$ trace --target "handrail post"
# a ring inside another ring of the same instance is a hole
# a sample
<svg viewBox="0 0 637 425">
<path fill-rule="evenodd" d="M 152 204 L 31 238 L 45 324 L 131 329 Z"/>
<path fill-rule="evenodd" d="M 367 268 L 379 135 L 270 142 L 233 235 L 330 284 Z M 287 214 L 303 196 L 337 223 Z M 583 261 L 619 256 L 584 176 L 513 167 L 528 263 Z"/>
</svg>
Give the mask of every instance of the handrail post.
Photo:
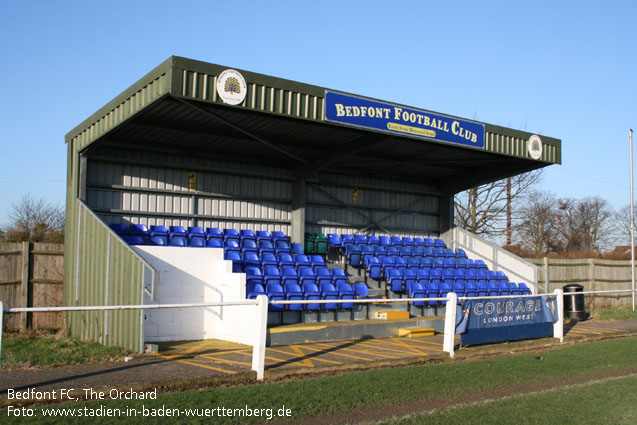
<svg viewBox="0 0 637 425">
<path fill-rule="evenodd" d="M 3 303 L 0 299 L 0 369 L 2 366 L 2 346 L 3 326 L 3 320 L 4 308 Z"/>
<path fill-rule="evenodd" d="M 452 359 L 454 356 L 455 331 L 456 323 L 456 316 L 457 296 L 454 292 L 450 292 L 447 296 L 444 330 L 443 351 L 448 352 Z"/>
<path fill-rule="evenodd" d="M 257 301 L 255 318 L 256 326 L 257 326 L 253 343 L 252 370 L 256 371 L 257 376 L 257 380 L 264 380 L 265 354 L 265 349 L 267 333 L 268 301 L 267 295 L 259 295 L 256 299 Z"/>
<path fill-rule="evenodd" d="M 555 296 L 555 300 L 557 320 L 554 324 L 553 332 L 554 334 L 554 338 L 558 338 L 560 341 L 560 343 L 563 343 L 564 337 L 564 310 L 563 289 L 556 289 L 554 292 Z"/>
</svg>

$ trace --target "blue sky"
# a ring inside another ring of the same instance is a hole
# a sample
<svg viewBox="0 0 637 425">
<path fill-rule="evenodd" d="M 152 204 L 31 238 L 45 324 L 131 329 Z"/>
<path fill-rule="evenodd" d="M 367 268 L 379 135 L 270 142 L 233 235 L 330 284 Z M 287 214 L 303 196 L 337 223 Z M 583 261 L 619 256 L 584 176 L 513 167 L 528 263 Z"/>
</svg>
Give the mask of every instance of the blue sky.
<svg viewBox="0 0 637 425">
<path fill-rule="evenodd" d="M 65 134 L 162 61 L 176 55 L 248 70 L 560 138 L 563 143 L 563 165 L 548 167 L 542 186 L 560 196 L 602 196 L 616 208 L 629 204 L 629 128 L 637 128 L 637 28 L 634 24 L 637 2 L 625 1 L 594 2 L 426 1 L 236 1 L 57 1 L 0 2 L 0 28 L 2 100 L 0 104 L 2 161 L 0 169 L 0 224 L 7 223 L 7 212 L 26 194 L 62 205 L 65 197 L 66 161 Z"/>
</svg>

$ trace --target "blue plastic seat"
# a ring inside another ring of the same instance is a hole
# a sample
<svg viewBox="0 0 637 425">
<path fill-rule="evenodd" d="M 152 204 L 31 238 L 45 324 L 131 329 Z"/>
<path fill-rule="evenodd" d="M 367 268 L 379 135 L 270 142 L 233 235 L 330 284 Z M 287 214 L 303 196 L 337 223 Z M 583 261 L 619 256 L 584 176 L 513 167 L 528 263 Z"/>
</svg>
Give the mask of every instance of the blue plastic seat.
<svg viewBox="0 0 637 425">
<path fill-rule="evenodd" d="M 446 248 L 446 245 L 442 239 L 437 238 L 433 240 L 434 244 L 434 246 L 439 247 Z"/>
<path fill-rule="evenodd" d="M 150 236 L 150 234 L 149 230 L 146 225 L 142 224 L 131 224 L 130 228 L 129 229 L 129 235 L 136 236 L 136 235 L 141 236 Z"/>
<path fill-rule="evenodd" d="M 278 241 L 290 242 L 289 241 L 288 237 L 282 232 L 280 231 L 273 231 L 272 234 L 272 238 L 276 245 L 277 240 Z"/>
<path fill-rule="evenodd" d="M 318 267 L 314 272 L 316 277 L 316 281 L 319 285 L 323 282 L 332 283 L 332 276 L 329 270 L 325 267 Z"/>
<path fill-rule="evenodd" d="M 367 245 L 367 240 L 365 235 L 358 234 L 354 234 L 353 237 L 354 244 L 361 245 Z"/>
<path fill-rule="evenodd" d="M 261 260 L 259 256 L 256 252 L 252 251 L 247 251 L 242 253 L 242 260 L 244 265 L 244 269 L 248 266 L 254 266 L 261 267 Z"/>
<path fill-rule="evenodd" d="M 302 286 L 303 291 L 305 300 L 322 300 L 321 293 L 318 286 L 314 283 L 309 282 Z M 314 303 L 312 304 L 306 304 L 306 310 L 317 310 L 321 309 L 321 303 Z"/>
<path fill-rule="evenodd" d="M 531 289 L 523 282 L 517 283 L 522 295 L 531 295 L 532 293 Z"/>
<path fill-rule="evenodd" d="M 487 286 L 488 296 L 498 296 L 500 295 L 500 291 L 499 290 L 496 282 L 487 281 Z"/>
<path fill-rule="evenodd" d="M 182 237 L 187 238 L 187 233 L 184 227 L 182 226 L 170 226 L 169 229 L 169 237 L 171 238 L 178 237 Z"/>
<path fill-rule="evenodd" d="M 277 255 L 277 259 L 279 267 L 282 267 L 287 265 L 292 266 L 296 265 L 295 264 L 293 257 L 288 253 L 280 253 L 278 254 Z"/>
<path fill-rule="evenodd" d="M 166 236 L 151 236 L 148 240 L 150 245 L 161 246 L 167 246 L 168 242 L 168 237 Z"/>
<path fill-rule="evenodd" d="M 247 252 L 251 252 L 258 253 L 258 247 L 256 243 L 256 240 L 252 239 L 244 239 L 240 241 L 241 250 L 242 254 L 243 254 Z"/>
<path fill-rule="evenodd" d="M 386 246 L 390 246 L 391 244 L 391 239 L 387 236 L 383 235 L 378 237 L 381 245 Z"/>
<path fill-rule="evenodd" d="M 317 279 L 315 274 L 311 268 L 307 267 L 303 267 L 298 271 L 299 279 L 300 283 L 303 284 L 307 282 L 310 283 L 316 283 Z"/>
<path fill-rule="evenodd" d="M 350 284 L 340 282 L 337 286 L 337 290 L 339 295 L 339 299 L 343 300 L 350 299 L 354 299 L 355 295 L 354 290 Z M 353 308 L 354 304 L 352 303 L 341 303 L 340 306 L 341 309 L 349 309 Z"/>
<path fill-rule="evenodd" d="M 458 268 L 466 269 L 467 267 L 467 259 L 463 257 L 457 257 L 455 260 L 455 267 Z"/>
<path fill-rule="evenodd" d="M 430 257 L 421 257 L 423 258 L 419 258 L 420 268 L 424 268 L 431 269 L 433 266 L 432 258 Z"/>
<path fill-rule="evenodd" d="M 167 228 L 165 226 L 161 225 L 151 225 L 149 231 L 150 236 L 152 237 L 154 236 L 169 237 L 169 233 Z"/>
<path fill-rule="evenodd" d="M 190 226 L 192 227 L 188 227 L 187 233 L 187 237 L 190 239 L 195 238 L 200 238 L 205 239 L 205 235 L 204 231 L 201 227 L 197 226 Z"/>
<path fill-rule="evenodd" d="M 345 247 L 346 251 L 347 263 L 355 267 L 360 266 L 362 261 L 361 256 L 361 249 L 360 245 L 350 244 Z"/>
<path fill-rule="evenodd" d="M 332 284 L 336 285 L 339 283 L 344 282 L 348 283 L 348 279 L 346 274 L 344 270 L 336 268 L 331 270 L 332 278 Z"/>
<path fill-rule="evenodd" d="M 423 247 L 425 246 L 425 242 L 424 242 L 423 238 L 419 237 L 415 237 L 414 239 L 413 237 L 414 245 L 417 246 Z"/>
<path fill-rule="evenodd" d="M 291 243 L 290 246 L 290 253 L 294 255 L 300 255 L 304 254 L 304 251 L 303 244 L 299 243 Z"/>
<path fill-rule="evenodd" d="M 280 240 L 276 241 L 275 241 L 274 245 L 275 249 L 275 253 L 277 256 L 282 253 L 291 254 L 291 250 L 290 245 L 287 241 Z"/>
<path fill-rule="evenodd" d="M 286 300 L 304 300 L 305 297 L 303 291 L 300 286 L 296 283 L 291 283 L 284 286 Z M 303 310 L 303 304 L 291 304 L 287 305 L 287 310 Z"/>
<path fill-rule="evenodd" d="M 458 282 L 454 282 L 452 285 L 452 290 L 455 294 L 456 292 L 457 297 L 464 297 L 466 296 L 464 284 Z"/>
<path fill-rule="evenodd" d="M 282 278 L 278 267 L 272 266 L 266 266 L 263 270 L 264 283 L 267 285 L 270 283 L 282 285 Z"/>
<path fill-rule="evenodd" d="M 446 257 L 445 251 L 447 250 L 444 247 L 436 246 L 433 248 L 434 252 L 434 256 L 437 257 Z"/>
<path fill-rule="evenodd" d="M 402 241 L 404 246 L 413 246 L 415 245 L 413 239 L 410 237 L 406 237 L 408 236 L 404 237 L 403 236 Z"/>
<path fill-rule="evenodd" d="M 242 259 L 238 251 L 228 251 L 224 253 L 224 259 L 230 261 L 232 261 L 232 272 L 235 273 L 239 273 L 243 272 L 243 264 Z"/>
<path fill-rule="evenodd" d="M 370 245 L 374 246 L 378 246 L 380 245 L 380 241 L 378 237 L 374 235 L 368 235 L 366 239 L 367 239 L 367 244 Z"/>
<path fill-rule="evenodd" d="M 424 243 L 426 247 L 434 247 L 435 245 L 435 244 L 432 238 L 424 238 Z"/>
<path fill-rule="evenodd" d="M 262 269 L 263 268 L 270 265 L 273 266 L 278 266 L 278 261 L 274 254 L 270 252 L 265 252 L 260 255 L 261 265 Z"/>
<path fill-rule="evenodd" d="M 241 253 L 241 249 L 237 240 L 231 239 L 232 240 L 225 241 L 224 244 L 224 252 L 235 252 L 239 254 Z"/>
<path fill-rule="evenodd" d="M 404 292 L 404 282 L 403 275 L 401 271 L 397 269 L 391 269 L 387 278 L 387 282 L 390 286 L 390 290 L 394 292 L 400 293 Z"/>
<path fill-rule="evenodd" d="M 205 239 L 201 238 L 195 237 L 196 238 L 188 239 L 187 246 L 189 247 L 204 248 L 206 244 L 206 243 Z"/>
<path fill-rule="evenodd" d="M 475 260 L 471 259 L 467 259 L 466 262 L 466 268 L 469 269 L 477 270 L 477 265 Z"/>
<path fill-rule="evenodd" d="M 126 242 L 130 245 L 146 245 L 148 240 L 145 236 L 137 235 L 124 235 L 123 237 Z"/>
<path fill-rule="evenodd" d="M 207 228 L 206 231 L 205 235 L 206 239 L 210 240 L 213 239 L 217 239 L 223 241 L 223 232 L 218 228 Z"/>
<path fill-rule="evenodd" d="M 483 260 L 479 259 L 475 260 L 476 267 L 479 269 L 482 269 L 487 270 L 488 268 L 486 264 Z"/>
<path fill-rule="evenodd" d="M 338 234 L 329 234 L 327 235 L 328 241 L 328 245 L 340 248 L 344 247 L 343 246 L 343 242 L 341 238 Z"/>
<path fill-rule="evenodd" d="M 224 229 L 223 232 L 224 243 L 227 245 L 228 241 L 229 241 L 233 240 L 240 244 L 240 235 L 238 231 L 235 229 L 232 228 L 228 229 Z"/>
<path fill-rule="evenodd" d="M 240 238 L 241 241 L 248 240 L 253 240 L 256 244 L 257 239 L 255 234 L 254 233 L 251 229 L 242 229 L 239 234 Z"/>
<path fill-rule="evenodd" d="M 394 246 L 402 246 L 403 244 L 402 238 L 397 236 L 391 236 L 390 239 L 391 245 Z"/>
<path fill-rule="evenodd" d="M 443 298 L 447 297 L 448 293 L 453 291 L 453 287 L 452 289 L 452 284 L 448 281 L 443 280 L 439 285 L 439 295 L 442 299 Z M 441 303 L 442 305 L 446 305 L 447 301 L 442 301 Z"/>
<path fill-rule="evenodd" d="M 211 248 L 222 248 L 224 247 L 223 243 L 223 239 L 220 239 L 214 238 L 212 239 L 208 239 L 206 242 L 206 247 Z"/>
<path fill-rule="evenodd" d="M 426 298 L 439 298 L 440 296 L 439 288 L 439 284 L 430 282 L 425 284 L 425 292 Z M 428 301 L 428 305 L 431 306 L 439 305 L 441 303 L 438 301 L 433 300 L 435 301 Z"/>
<path fill-rule="evenodd" d="M 299 266 L 311 266 L 311 264 L 310 260 L 308 256 L 303 254 L 301 254 L 293 256 L 295 265 L 298 271 Z"/>
<path fill-rule="evenodd" d="M 457 248 L 456 251 L 456 257 L 458 258 L 462 258 L 467 259 L 468 257 L 466 253 L 463 249 L 459 248 Z"/>
<path fill-rule="evenodd" d="M 177 236 L 169 238 L 168 242 L 168 246 L 179 247 L 186 247 L 187 245 L 187 237 Z"/>
<path fill-rule="evenodd" d="M 257 241 L 258 252 L 261 254 L 268 253 L 275 254 L 275 249 L 273 245 L 271 240 L 267 239 L 262 239 Z"/>
<path fill-rule="evenodd" d="M 418 282 L 414 282 L 414 283 L 410 285 L 409 292 L 409 297 L 412 298 L 425 298 L 425 290 L 423 285 Z M 415 301 L 411 303 L 416 306 L 423 306 L 425 305 L 425 301 Z"/>
<path fill-rule="evenodd" d="M 355 282 L 353 285 L 354 292 L 355 296 L 355 298 L 370 298 L 369 288 L 368 287 L 365 283 L 361 282 Z"/>
<path fill-rule="evenodd" d="M 404 290 L 409 293 L 411 285 L 417 283 L 417 275 L 415 270 L 411 269 L 407 269 L 402 272 L 404 285 Z"/>
<path fill-rule="evenodd" d="M 348 234 L 341 234 L 341 239 L 343 247 L 347 247 L 346 246 L 355 244 L 352 235 Z"/>
<path fill-rule="evenodd" d="M 504 296 L 508 296 L 511 295 L 511 291 L 508 282 L 503 282 L 499 281 L 497 285 L 498 285 L 498 289 L 500 293 L 500 295 Z"/>
<path fill-rule="evenodd" d="M 496 275 L 498 282 L 508 283 L 509 280 L 507 275 L 502 271 L 498 271 L 497 270 Z"/>
<path fill-rule="evenodd" d="M 256 284 L 263 284 L 264 280 L 263 281 L 263 277 L 260 267 L 250 265 L 245 267 L 246 281 L 246 291 L 250 293 Z"/>
<path fill-rule="evenodd" d="M 333 284 L 329 283 L 324 283 L 319 286 L 321 294 L 321 298 L 324 300 L 338 300 L 339 298 L 338 292 L 336 288 Z M 322 308 L 329 309 L 336 309 L 340 306 L 336 303 L 324 303 Z"/>
<path fill-rule="evenodd" d="M 287 265 L 289 266 L 284 266 L 280 268 L 280 272 L 281 276 L 282 284 L 284 286 L 290 283 L 300 284 L 298 274 L 296 270 L 293 266 Z"/>
<path fill-rule="evenodd" d="M 477 296 L 480 297 L 485 297 L 489 295 L 487 281 L 483 279 L 479 279 L 476 284 Z"/>
<path fill-rule="evenodd" d="M 509 285 L 509 290 L 511 294 L 512 295 L 516 296 L 517 295 L 522 295 L 522 292 L 519 287 L 517 283 L 513 282 L 510 282 Z"/>
<path fill-rule="evenodd" d="M 272 243 L 274 242 L 271 234 L 267 231 L 260 230 L 256 232 L 256 237 L 257 243 L 258 243 L 263 240 L 266 240 L 271 242 Z"/>
<path fill-rule="evenodd" d="M 249 299 L 255 299 L 260 295 L 267 295 L 264 288 L 262 284 L 256 284 L 251 289 L 251 291 L 247 291 L 246 297 Z"/>
<path fill-rule="evenodd" d="M 325 267 L 326 265 L 325 259 L 320 255 L 316 254 L 309 256 L 309 258 L 312 268 L 321 267 Z"/>
<path fill-rule="evenodd" d="M 281 283 L 266 283 L 265 288 L 266 293 L 268 297 L 269 301 L 281 300 L 285 300 L 285 292 L 280 284 Z M 282 311 L 285 309 L 285 305 L 277 305 L 269 304 L 269 310 L 274 311 Z"/>
<path fill-rule="evenodd" d="M 478 294 L 476 285 L 477 284 L 472 281 L 467 281 L 464 287 L 465 287 L 465 293 L 467 297 L 474 297 L 478 296 Z"/>
<path fill-rule="evenodd" d="M 455 269 L 456 267 L 456 262 L 455 258 L 444 258 L 443 261 L 443 267 L 451 269 Z"/>
<path fill-rule="evenodd" d="M 379 260 L 375 257 L 368 257 L 366 267 L 367 272 L 368 270 L 368 276 L 373 279 L 380 280 L 382 277 L 382 268 Z"/>
</svg>

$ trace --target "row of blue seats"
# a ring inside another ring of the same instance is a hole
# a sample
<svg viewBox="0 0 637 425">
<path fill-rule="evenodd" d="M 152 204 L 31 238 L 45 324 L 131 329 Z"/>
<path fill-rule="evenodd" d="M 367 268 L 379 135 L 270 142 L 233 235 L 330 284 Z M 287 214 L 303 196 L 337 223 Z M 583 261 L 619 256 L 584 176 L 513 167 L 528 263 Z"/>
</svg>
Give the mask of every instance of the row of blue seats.
<svg viewBox="0 0 637 425">
<path fill-rule="evenodd" d="M 410 282 L 406 290 L 410 298 L 442 298 L 447 297 L 448 293 L 453 292 L 459 297 L 475 297 L 498 296 L 523 295 L 531 295 L 531 291 L 525 283 L 518 283 L 510 282 L 506 283 L 502 282 L 499 283 L 480 281 L 476 283 L 466 282 L 465 284 L 445 282 L 437 283 L 430 283 Z M 441 305 L 445 305 L 447 301 L 416 301 L 412 304 L 419 306 L 427 305 L 432 306 Z"/>
<path fill-rule="evenodd" d="M 369 276 L 378 280 L 383 279 L 389 283 L 390 279 L 399 277 L 400 278 L 426 281 L 446 279 L 459 280 L 467 280 L 469 279 L 478 280 L 482 279 L 487 281 L 504 282 L 509 282 L 507 275 L 500 271 L 496 272 L 485 270 L 446 269 L 435 268 L 405 269 L 391 267 L 384 270 L 382 274 L 374 275 Z"/>
<path fill-rule="evenodd" d="M 251 240 L 255 242 L 266 240 L 275 243 L 279 241 L 289 242 L 289 238 L 281 231 L 274 231 L 271 233 L 267 231 L 257 231 L 256 233 L 248 229 L 239 230 L 233 229 L 206 228 L 205 231 L 202 227 L 194 226 L 186 228 L 183 226 L 170 226 L 167 228 L 162 225 L 151 225 L 149 229 L 145 224 L 133 224 L 129 225 L 122 223 L 113 223 L 109 225 L 115 232 L 122 236 L 162 237 L 169 240 L 174 238 L 197 239 L 209 240 L 213 239 L 225 242 L 233 240 L 240 244 L 244 240 Z"/>
<path fill-rule="evenodd" d="M 325 259 L 319 255 L 311 255 L 307 256 L 303 254 L 294 255 L 289 253 L 281 253 L 276 256 L 271 253 L 264 253 L 260 255 L 253 252 L 247 252 L 242 255 L 240 253 L 232 251 L 226 251 L 224 254 L 224 259 L 233 262 L 233 272 L 239 273 L 244 272 L 246 266 L 255 265 L 260 266 L 262 270 L 267 266 L 278 266 L 279 268 L 285 266 L 293 266 L 297 268 L 304 266 L 317 267 L 321 266 L 325 268 L 326 264 Z"/>
<path fill-rule="evenodd" d="M 290 283 L 283 285 L 279 283 L 271 283 L 263 284 L 257 283 L 250 286 L 247 291 L 247 297 L 253 299 L 260 295 L 266 295 L 270 301 L 283 300 L 317 300 L 328 301 L 324 303 L 279 305 L 269 304 L 269 310 L 273 311 L 294 310 L 316 310 L 325 309 L 329 310 L 340 309 L 352 309 L 355 304 L 351 302 L 339 303 L 333 302 L 336 300 L 351 300 L 369 295 L 367 287 L 363 284 L 358 284 L 353 286 L 347 283 L 340 283 L 336 284 L 325 282 L 318 284 L 311 282 L 306 282 L 302 284 L 294 283 Z"/>
<path fill-rule="evenodd" d="M 352 235 L 346 234 L 327 234 L 328 245 L 343 248 L 353 244 L 361 245 L 384 246 L 410 246 L 433 247 L 441 247 L 446 248 L 445 242 L 440 239 L 426 238 L 415 237 L 417 238 L 392 236 L 382 236 L 368 235 L 368 236 L 357 234 Z"/>
<path fill-rule="evenodd" d="M 384 269 L 390 266 L 404 268 L 437 268 L 484 270 L 489 270 L 485 262 L 481 260 L 474 260 L 462 258 L 452 258 L 410 257 L 374 256 L 367 256 L 364 261 L 365 267 L 369 273 L 373 274 L 375 269 L 380 268 Z"/>
<path fill-rule="evenodd" d="M 455 250 L 451 248 L 436 247 L 408 246 L 391 246 L 387 247 L 383 246 L 357 245 L 348 245 L 345 249 L 345 254 L 348 258 L 350 262 L 358 262 L 369 256 L 375 256 L 386 255 L 396 257 L 418 257 L 451 258 L 462 258 L 467 259 L 468 257 L 465 251 L 461 249 Z"/>
</svg>

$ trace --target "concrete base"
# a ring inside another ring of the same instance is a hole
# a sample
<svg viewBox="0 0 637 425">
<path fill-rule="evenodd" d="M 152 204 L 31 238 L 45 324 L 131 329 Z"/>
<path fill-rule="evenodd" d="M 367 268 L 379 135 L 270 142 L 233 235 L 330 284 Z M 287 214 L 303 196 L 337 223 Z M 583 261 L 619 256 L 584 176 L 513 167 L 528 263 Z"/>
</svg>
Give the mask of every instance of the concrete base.
<svg viewBox="0 0 637 425">
<path fill-rule="evenodd" d="M 316 342 L 351 340 L 366 338 L 377 338 L 397 336 L 400 328 L 421 327 L 433 328 L 438 333 L 444 333 L 444 317 L 437 316 L 428 319 L 416 318 L 401 320 L 373 320 L 338 322 L 323 322 L 311 324 L 302 324 L 272 327 L 268 329 L 268 345 L 275 345 Z"/>
</svg>

